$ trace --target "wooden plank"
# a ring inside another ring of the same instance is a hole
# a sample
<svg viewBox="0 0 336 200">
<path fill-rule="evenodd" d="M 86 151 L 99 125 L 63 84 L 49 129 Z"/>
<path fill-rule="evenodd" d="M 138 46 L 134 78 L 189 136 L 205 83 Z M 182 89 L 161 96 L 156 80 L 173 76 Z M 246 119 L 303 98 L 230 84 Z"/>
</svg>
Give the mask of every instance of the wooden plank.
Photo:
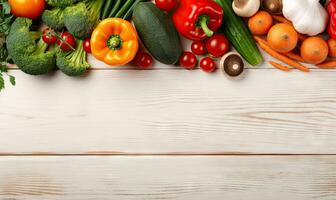
<svg viewBox="0 0 336 200">
<path fill-rule="evenodd" d="M 168 70 L 133 71 L 134 70 L 94 71 L 87 77 L 69 78 L 58 72 L 50 76 L 32 77 L 15 70 L 11 72 L 17 77 L 17 86 L 13 88 L 9 86 L 0 95 L 0 153 L 5 154 L 131 154 L 273 154 L 336 154 L 336 72 L 317 71 L 309 74 L 298 72 L 290 74 L 275 70 L 248 70 L 246 76 L 236 80 L 226 78 L 222 73 L 206 74 L 200 71 Z"/>
<path fill-rule="evenodd" d="M 295 200 L 334 200 L 336 196 L 336 156 L 283 156 L 279 157 L 269 156 L 240 156 L 206 157 L 79 157 L 4 157 L 0 158 L 0 198 L 6 200 L 64 200 L 97 200 L 113 199 L 126 200 L 152 200 L 163 199 L 186 200 L 222 199 L 239 200 L 243 199 L 274 200 L 290 199 Z"/>
</svg>

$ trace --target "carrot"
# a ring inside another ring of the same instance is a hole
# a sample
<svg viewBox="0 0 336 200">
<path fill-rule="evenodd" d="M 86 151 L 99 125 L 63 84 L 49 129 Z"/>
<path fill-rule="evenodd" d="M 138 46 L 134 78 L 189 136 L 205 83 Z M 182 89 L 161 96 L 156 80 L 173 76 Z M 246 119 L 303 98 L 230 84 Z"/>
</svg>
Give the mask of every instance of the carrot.
<svg viewBox="0 0 336 200">
<path fill-rule="evenodd" d="M 276 15 L 272 15 L 272 18 L 276 21 L 283 23 L 292 24 L 291 21 L 290 21 L 284 17 L 282 16 Z"/>
<path fill-rule="evenodd" d="M 268 54 L 277 59 L 285 63 L 290 66 L 295 68 L 304 72 L 309 72 L 310 70 L 310 69 L 304 66 L 300 63 L 293 60 L 277 52 L 270 47 L 267 42 L 262 39 L 261 37 L 255 36 L 254 37 L 255 39 L 262 49 L 266 51 Z"/>
<path fill-rule="evenodd" d="M 333 61 L 327 61 L 316 65 L 317 67 L 325 69 L 335 69 L 336 67 L 336 60 L 331 60 Z"/>
<path fill-rule="evenodd" d="M 270 64 L 274 67 L 280 70 L 285 71 L 290 71 L 291 69 L 289 67 L 285 66 L 273 61 L 269 61 Z"/>
<path fill-rule="evenodd" d="M 285 18 L 286 17 L 276 15 L 272 15 L 272 18 L 276 21 L 283 23 L 289 24 L 293 26 L 292 22 Z M 307 37 L 307 36 L 300 33 L 297 33 L 298 35 L 299 40 L 302 41 L 306 39 Z"/>
<path fill-rule="evenodd" d="M 289 53 L 285 53 L 284 55 L 298 62 L 305 62 L 303 58 L 299 55 L 293 52 L 287 52 Z"/>
</svg>

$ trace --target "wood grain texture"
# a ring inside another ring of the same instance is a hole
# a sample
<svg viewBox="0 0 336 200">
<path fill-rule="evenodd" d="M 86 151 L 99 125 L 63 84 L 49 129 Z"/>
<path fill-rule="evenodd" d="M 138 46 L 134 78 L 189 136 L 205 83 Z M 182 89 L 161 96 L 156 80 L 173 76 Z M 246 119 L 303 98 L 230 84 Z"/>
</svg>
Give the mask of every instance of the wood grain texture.
<svg viewBox="0 0 336 200">
<path fill-rule="evenodd" d="M 282 157 L 265 156 L 183 157 L 162 157 L 42 157 L 6 157 L 0 159 L 0 199 L 13 200 L 57 200 L 61 199 L 68 200 L 103 200 L 108 199 L 131 200 L 150 200 L 164 199 L 187 200 L 222 199 L 239 200 L 243 199 L 258 200 L 281 200 L 285 199 L 298 200 L 334 200 L 336 196 L 336 156 L 324 156 L 320 157 L 300 156 Z"/>
<path fill-rule="evenodd" d="M 168 154 L 336 154 L 336 72 L 317 71 L 307 74 L 296 72 L 290 74 L 275 70 L 247 70 L 246 74 L 238 80 L 229 79 L 219 72 L 214 74 L 206 74 L 200 71 L 166 70 L 137 71 L 133 70 L 93 71 L 86 77 L 74 78 L 67 77 L 59 72 L 48 76 L 32 77 L 15 70 L 11 72 L 17 77 L 18 85 L 14 88 L 9 87 L 0 94 L 0 154 L 123 154 L 127 153 Z"/>
</svg>

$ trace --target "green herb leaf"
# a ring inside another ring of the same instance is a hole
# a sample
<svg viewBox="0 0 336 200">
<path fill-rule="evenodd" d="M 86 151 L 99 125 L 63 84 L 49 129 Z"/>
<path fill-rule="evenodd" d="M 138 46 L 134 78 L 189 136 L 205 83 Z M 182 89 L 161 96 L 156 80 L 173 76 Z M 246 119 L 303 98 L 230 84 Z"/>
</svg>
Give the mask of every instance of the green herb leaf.
<svg viewBox="0 0 336 200">
<path fill-rule="evenodd" d="M 9 76 L 9 80 L 12 85 L 15 86 L 16 84 L 16 80 L 14 76 L 10 75 L 7 76 Z"/>
<path fill-rule="evenodd" d="M 4 89 L 5 87 L 5 82 L 3 77 L 1 73 L 0 76 L 0 91 Z"/>
<path fill-rule="evenodd" d="M 8 70 L 6 64 L 2 63 L 0 63 L 0 74 L 4 72 L 6 73 Z"/>
</svg>

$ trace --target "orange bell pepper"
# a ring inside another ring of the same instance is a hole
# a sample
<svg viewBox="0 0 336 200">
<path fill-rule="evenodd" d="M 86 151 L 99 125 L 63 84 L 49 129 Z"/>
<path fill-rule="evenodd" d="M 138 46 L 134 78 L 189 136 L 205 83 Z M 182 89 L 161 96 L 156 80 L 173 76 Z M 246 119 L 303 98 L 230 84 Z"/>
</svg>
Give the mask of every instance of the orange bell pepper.
<svg viewBox="0 0 336 200">
<path fill-rule="evenodd" d="M 91 50 L 94 57 L 110 65 L 123 65 L 128 63 L 133 60 L 138 50 L 139 46 L 138 37 L 137 33 L 135 29 L 130 22 L 127 21 L 120 18 L 109 18 L 100 22 L 92 34 L 90 44 L 91 42 Z"/>
</svg>

